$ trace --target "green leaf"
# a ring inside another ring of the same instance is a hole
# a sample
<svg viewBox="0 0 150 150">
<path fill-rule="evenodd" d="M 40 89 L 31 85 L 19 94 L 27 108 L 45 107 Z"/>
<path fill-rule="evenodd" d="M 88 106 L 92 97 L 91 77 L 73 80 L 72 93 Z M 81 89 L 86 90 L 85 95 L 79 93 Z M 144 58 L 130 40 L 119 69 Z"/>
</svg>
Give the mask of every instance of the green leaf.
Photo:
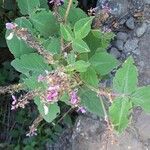
<svg viewBox="0 0 150 150">
<path fill-rule="evenodd" d="M 129 57 L 124 63 L 121 68 L 117 71 L 114 79 L 113 80 L 113 87 L 114 91 L 120 93 L 125 93 L 123 94 L 127 93 L 128 94 L 134 92 L 137 88 L 137 84 L 138 80 L 137 77 L 138 75 L 137 70 L 133 63 L 134 63 L 133 58 Z"/>
<path fill-rule="evenodd" d="M 27 17 L 22 17 L 15 19 L 15 23 L 19 26 L 23 28 L 27 28 L 30 33 L 34 32 L 33 31 L 33 28 L 31 22 L 27 19 L 25 18 Z"/>
<path fill-rule="evenodd" d="M 67 104 L 68 105 L 72 104 L 70 102 L 70 98 L 67 92 L 66 92 L 64 93 L 63 94 L 60 98 L 60 102 L 61 101 Z"/>
<path fill-rule="evenodd" d="M 107 74 L 115 68 L 119 63 L 113 56 L 105 52 L 99 52 L 95 53 L 90 59 L 90 62 L 91 64 L 98 74 L 102 75 L 106 75 Z"/>
<path fill-rule="evenodd" d="M 44 41 L 42 44 L 46 49 L 47 50 L 51 52 L 53 54 L 59 54 L 61 49 L 61 45 L 60 38 L 52 37 L 49 39 Z"/>
<path fill-rule="evenodd" d="M 46 84 L 45 86 L 43 82 L 38 82 L 38 77 L 36 76 L 30 76 L 30 77 L 23 79 L 24 83 L 27 87 L 28 89 L 32 90 L 36 90 L 40 88 L 41 89 L 45 89 L 46 86 L 47 88 Z"/>
<path fill-rule="evenodd" d="M 20 12 L 24 15 L 25 15 L 32 13 L 35 9 L 36 11 L 36 7 L 37 9 L 40 5 L 40 4 L 39 0 L 31 0 L 33 1 L 29 0 L 17 0 L 18 6 L 20 10 Z"/>
<path fill-rule="evenodd" d="M 39 74 L 44 72 L 46 70 L 51 70 L 51 67 L 47 65 L 49 64 L 44 63 L 44 61 L 43 57 L 39 55 L 36 53 L 33 53 L 29 54 L 28 55 L 26 54 L 22 55 L 20 59 L 18 58 L 16 58 L 16 59 L 12 61 L 11 65 L 18 71 L 26 75 L 27 76 L 31 75 L 29 74 L 39 75 Z"/>
<path fill-rule="evenodd" d="M 61 34 L 66 41 L 72 41 L 74 37 L 73 33 L 70 26 L 61 24 L 60 27 Z"/>
<path fill-rule="evenodd" d="M 124 132 L 123 131 L 127 126 L 129 122 L 130 109 L 132 108 L 132 104 L 127 98 L 123 97 L 119 97 L 115 99 L 109 109 L 109 112 L 110 118 L 112 122 L 115 129 L 120 133 Z"/>
<path fill-rule="evenodd" d="M 44 104 L 41 99 L 37 97 L 37 99 L 36 97 L 34 103 L 35 101 L 35 103 L 38 107 L 38 109 L 40 113 L 45 120 L 46 121 L 49 123 L 53 121 L 58 115 L 60 113 L 60 109 L 57 103 L 49 104 Z"/>
<path fill-rule="evenodd" d="M 73 65 L 73 69 L 74 67 L 76 71 L 81 72 L 85 72 L 90 65 L 90 63 L 88 62 L 82 61 L 84 60 L 78 60 L 80 61 L 76 61 Z"/>
<path fill-rule="evenodd" d="M 88 67 L 86 72 L 82 73 L 80 73 L 81 78 L 85 83 L 89 85 L 97 88 L 98 86 L 99 80 L 95 70 L 91 67 Z"/>
<path fill-rule="evenodd" d="M 104 115 L 104 113 L 102 107 L 102 102 L 101 104 L 102 100 L 97 96 L 97 92 L 96 94 L 95 92 L 90 90 L 91 89 L 83 88 L 79 90 L 79 94 L 81 102 L 81 105 L 85 107 L 86 109 L 92 113 L 98 115 L 96 116 L 103 117 Z"/>
<path fill-rule="evenodd" d="M 84 18 L 80 20 L 75 23 L 74 28 L 75 38 L 78 39 L 78 38 L 81 39 L 87 36 L 91 29 L 91 27 L 92 21 L 94 17 L 88 17 Z"/>
<path fill-rule="evenodd" d="M 13 38 L 9 40 L 7 38 L 11 33 L 11 32 L 7 30 L 6 33 L 6 39 L 7 45 L 10 51 L 15 57 L 15 58 L 19 57 L 24 54 L 28 54 L 29 53 L 34 52 L 34 49 L 30 47 L 21 39 L 20 39 L 15 35 L 13 35 Z"/>
<path fill-rule="evenodd" d="M 76 39 L 74 40 L 73 41 L 72 45 L 74 52 L 81 53 L 85 53 L 90 52 L 90 50 L 88 46 L 83 40 Z"/>
<path fill-rule="evenodd" d="M 136 90 L 131 96 L 131 101 L 136 105 L 134 106 L 138 106 L 142 107 L 142 109 L 146 112 L 150 112 L 150 86 L 144 86 L 146 87 L 141 87 Z"/>
<path fill-rule="evenodd" d="M 57 33 L 58 31 L 58 25 L 55 18 L 54 17 L 51 11 L 41 10 L 40 11 L 33 13 L 30 15 L 30 19 L 37 31 L 38 30 L 43 37 L 44 35 L 44 38 L 48 38 L 48 37 Z"/>
<path fill-rule="evenodd" d="M 40 7 L 42 8 L 46 8 L 44 9 L 49 10 L 49 8 L 47 0 L 39 0 L 40 2 Z"/>
</svg>

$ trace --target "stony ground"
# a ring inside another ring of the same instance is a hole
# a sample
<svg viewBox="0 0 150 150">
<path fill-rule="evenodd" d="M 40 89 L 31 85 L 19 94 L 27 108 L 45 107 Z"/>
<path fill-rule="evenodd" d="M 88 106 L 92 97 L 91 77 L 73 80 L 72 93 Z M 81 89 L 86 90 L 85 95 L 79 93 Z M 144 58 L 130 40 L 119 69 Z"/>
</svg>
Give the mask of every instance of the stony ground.
<svg viewBox="0 0 150 150">
<path fill-rule="evenodd" d="M 110 48 L 110 52 L 117 58 L 123 61 L 128 55 L 132 55 L 134 58 L 139 71 L 139 85 L 146 85 L 150 84 L 150 0 L 129 0 L 131 1 L 123 0 L 117 0 L 118 2 L 110 0 L 114 5 L 113 7 L 119 9 L 118 13 L 114 12 L 114 17 L 118 18 L 124 14 L 126 14 L 124 18 L 121 18 L 120 23 L 121 27 L 116 30 L 117 35 L 115 40 Z M 129 127 L 124 134 L 118 137 L 116 135 L 115 140 L 116 140 L 114 144 L 112 144 L 112 140 L 109 140 L 103 124 L 98 120 L 92 117 L 86 116 L 80 116 L 77 121 L 72 138 L 73 138 L 72 143 L 72 150 L 131 150 L 150 150 L 150 115 L 143 112 L 139 109 L 136 109 L 133 116 L 133 120 Z M 101 2 L 104 2 L 104 0 L 100 0 L 98 5 L 101 5 Z M 138 14 L 141 14 L 137 17 L 134 17 Z M 116 6 L 114 3 L 116 2 Z"/>
</svg>

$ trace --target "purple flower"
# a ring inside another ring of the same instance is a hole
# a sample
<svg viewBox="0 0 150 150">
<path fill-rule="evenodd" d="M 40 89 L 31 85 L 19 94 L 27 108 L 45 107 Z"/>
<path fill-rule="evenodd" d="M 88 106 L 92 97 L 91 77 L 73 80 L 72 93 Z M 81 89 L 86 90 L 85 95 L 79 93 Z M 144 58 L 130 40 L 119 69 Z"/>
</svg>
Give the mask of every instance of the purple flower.
<svg viewBox="0 0 150 150">
<path fill-rule="evenodd" d="M 46 97 L 47 101 L 50 101 L 48 102 L 55 100 L 58 96 L 59 93 L 58 92 L 59 87 L 57 86 L 53 86 L 55 87 L 49 87 L 48 90 Z"/>
<path fill-rule="evenodd" d="M 77 90 L 73 90 L 70 94 L 70 100 L 71 104 L 75 105 L 76 104 L 78 103 L 79 99 L 78 95 L 77 97 L 77 93 L 78 91 Z"/>
<path fill-rule="evenodd" d="M 15 28 L 16 26 L 12 23 L 6 23 L 6 29 L 11 30 Z"/>
<path fill-rule="evenodd" d="M 17 103 L 17 100 L 15 96 L 13 95 L 12 94 L 12 99 L 13 99 L 12 103 L 11 110 L 15 110 L 16 108 L 15 104 Z"/>
<path fill-rule="evenodd" d="M 38 134 L 36 133 L 37 129 L 36 128 L 32 128 L 34 129 L 31 129 L 29 133 L 26 134 L 26 136 L 31 137 L 32 136 L 36 136 Z"/>
<path fill-rule="evenodd" d="M 78 108 L 77 112 L 86 113 L 86 109 L 85 108 L 81 106 L 81 107 Z"/>
<path fill-rule="evenodd" d="M 64 4 L 64 0 L 50 0 L 49 3 L 52 4 L 59 6 L 60 6 Z"/>
</svg>

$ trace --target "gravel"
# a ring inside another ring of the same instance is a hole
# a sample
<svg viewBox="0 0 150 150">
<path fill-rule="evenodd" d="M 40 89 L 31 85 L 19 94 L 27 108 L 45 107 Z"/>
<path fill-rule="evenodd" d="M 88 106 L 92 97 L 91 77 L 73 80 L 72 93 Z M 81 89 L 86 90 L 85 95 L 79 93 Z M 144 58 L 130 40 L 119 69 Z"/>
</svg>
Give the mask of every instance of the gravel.
<svg viewBox="0 0 150 150">
<path fill-rule="evenodd" d="M 133 30 L 135 27 L 134 19 L 135 18 L 131 17 L 126 21 L 126 25 L 129 29 Z"/>
<path fill-rule="evenodd" d="M 117 49 L 118 48 L 112 47 L 110 51 L 110 55 L 111 54 L 116 58 L 120 58 L 121 54 Z"/>
<path fill-rule="evenodd" d="M 116 37 L 118 40 L 122 40 L 124 42 L 127 40 L 128 36 L 128 34 L 124 32 L 118 32 Z"/>
<path fill-rule="evenodd" d="M 124 46 L 125 53 L 126 52 L 131 52 L 135 50 L 137 47 L 138 49 L 138 44 L 139 40 L 136 38 L 132 39 L 127 40 L 127 41 Z"/>
<path fill-rule="evenodd" d="M 114 45 L 115 45 L 115 46 L 117 49 L 122 51 L 123 50 L 123 46 L 124 44 L 122 40 L 117 40 Z"/>
<path fill-rule="evenodd" d="M 144 23 L 139 27 L 137 28 L 136 33 L 137 37 L 141 37 L 146 31 L 147 29 L 147 25 L 148 24 Z"/>
</svg>

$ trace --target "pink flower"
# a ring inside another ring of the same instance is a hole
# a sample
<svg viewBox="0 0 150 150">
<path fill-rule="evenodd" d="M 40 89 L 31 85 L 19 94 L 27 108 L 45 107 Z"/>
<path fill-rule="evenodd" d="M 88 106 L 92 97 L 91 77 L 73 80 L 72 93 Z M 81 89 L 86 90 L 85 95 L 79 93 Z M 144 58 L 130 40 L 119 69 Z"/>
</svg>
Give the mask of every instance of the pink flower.
<svg viewBox="0 0 150 150">
<path fill-rule="evenodd" d="M 71 104 L 75 105 L 76 104 L 79 102 L 79 97 L 77 95 L 78 90 L 77 92 L 77 90 L 73 90 L 70 94 L 70 100 Z"/>
<path fill-rule="evenodd" d="M 38 134 L 36 133 L 37 129 L 36 128 L 32 128 L 34 129 L 31 129 L 29 133 L 26 134 L 26 136 L 31 137 L 32 136 L 36 136 Z"/>
<path fill-rule="evenodd" d="M 58 92 L 59 87 L 57 86 L 53 86 L 55 87 L 49 87 L 47 93 L 46 97 L 47 101 L 51 102 L 52 101 L 57 99 L 59 93 Z"/>
<path fill-rule="evenodd" d="M 6 29 L 11 30 L 15 28 L 17 26 L 12 23 L 6 23 Z"/>
<path fill-rule="evenodd" d="M 85 108 L 81 106 L 82 107 L 79 107 L 77 111 L 82 113 L 86 113 L 86 109 Z"/>
</svg>

